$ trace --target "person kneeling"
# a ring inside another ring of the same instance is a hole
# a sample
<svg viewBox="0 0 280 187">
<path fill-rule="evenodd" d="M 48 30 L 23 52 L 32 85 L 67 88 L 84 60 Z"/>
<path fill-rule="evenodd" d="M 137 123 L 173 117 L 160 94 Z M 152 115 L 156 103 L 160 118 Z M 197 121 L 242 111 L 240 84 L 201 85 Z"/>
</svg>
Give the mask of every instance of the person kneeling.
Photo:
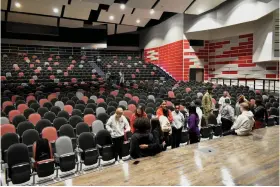
<svg viewBox="0 0 280 187">
<path fill-rule="evenodd" d="M 254 120 L 254 116 L 252 112 L 248 110 L 250 110 L 249 104 L 245 102 L 244 102 L 240 104 L 240 107 L 241 115 L 239 115 L 234 124 L 231 128 L 232 129 L 228 131 L 224 133 L 223 132 L 223 136 L 230 135 L 230 134 L 244 136 L 249 135 L 252 130 L 253 127 L 255 122 Z"/>
<path fill-rule="evenodd" d="M 150 156 L 154 156 L 155 155 L 163 150 L 164 144 L 159 144 L 159 143 L 155 141 L 153 136 L 150 132 L 151 127 L 149 119 L 145 118 L 137 118 L 134 124 L 135 132 L 132 136 L 131 138 L 130 145 L 130 155 L 133 159 Z"/>
</svg>

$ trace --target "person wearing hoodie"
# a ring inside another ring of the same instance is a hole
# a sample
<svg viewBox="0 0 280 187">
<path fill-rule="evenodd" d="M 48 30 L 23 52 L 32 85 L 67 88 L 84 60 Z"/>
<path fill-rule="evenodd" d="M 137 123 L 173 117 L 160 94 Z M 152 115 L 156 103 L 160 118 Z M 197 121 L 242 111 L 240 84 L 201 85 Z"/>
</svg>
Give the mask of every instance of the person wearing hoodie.
<svg viewBox="0 0 280 187">
<path fill-rule="evenodd" d="M 161 105 L 158 109 L 156 113 L 156 114 L 158 118 L 163 115 L 163 116 L 167 117 L 170 123 L 172 123 L 173 119 L 173 117 L 171 111 L 167 108 L 167 104 L 166 101 L 163 101 Z"/>
<path fill-rule="evenodd" d="M 135 128 L 135 132 L 132 136 L 130 142 L 130 155 L 133 159 L 150 156 L 153 156 L 158 153 L 162 151 L 164 145 L 159 143 L 160 142 L 155 142 L 157 141 L 150 132 L 151 127 L 149 119 L 145 118 L 137 118 L 134 125 Z"/>
<path fill-rule="evenodd" d="M 190 144 L 196 143 L 200 141 L 200 133 L 198 125 L 199 123 L 199 117 L 197 113 L 196 112 L 196 106 L 192 105 L 190 105 L 189 108 L 189 115 L 188 122 L 189 130 L 189 134 Z"/>
<path fill-rule="evenodd" d="M 140 105 L 139 105 L 137 109 L 133 115 L 132 115 L 130 120 L 131 132 L 134 133 L 135 131 L 134 124 L 136 119 L 137 119 L 141 117 L 147 118 L 147 115 L 144 111 L 144 107 Z"/>
<path fill-rule="evenodd" d="M 171 125 L 172 129 L 172 138 L 171 145 L 172 149 L 179 147 L 181 140 L 182 129 L 184 125 L 185 120 L 184 116 L 180 111 L 180 106 L 176 104 L 175 109 L 172 113 L 173 119 L 173 121 Z"/>
<path fill-rule="evenodd" d="M 244 136 L 249 135 L 252 130 L 253 127 L 255 122 L 253 113 L 250 111 L 250 107 L 248 103 L 246 102 L 244 102 L 240 104 L 240 107 L 241 113 L 238 117 L 234 123 L 234 125 L 230 128 L 232 129 L 222 134 L 224 135 L 224 136 L 232 134 L 233 135 L 237 135 Z"/>
<path fill-rule="evenodd" d="M 114 147 L 115 161 L 117 162 L 119 156 L 119 162 L 122 163 L 122 150 L 124 139 L 124 133 L 130 131 L 130 127 L 128 122 L 125 116 L 123 116 L 123 109 L 121 108 L 117 108 L 116 111 L 116 113 L 109 118 L 105 126 L 108 131 L 110 132 L 112 139 Z"/>
<path fill-rule="evenodd" d="M 220 114 L 221 114 L 222 130 L 224 132 L 225 132 L 231 129 L 232 125 L 233 125 L 234 117 L 234 110 L 232 106 L 230 104 L 230 99 L 225 99 L 224 103 L 221 107 Z"/>
<path fill-rule="evenodd" d="M 263 127 L 265 122 L 267 123 L 268 121 L 268 115 L 267 111 L 265 107 L 262 103 L 262 100 L 258 99 L 256 99 L 255 103 L 256 107 L 254 109 L 254 114 L 255 124 L 254 128 L 257 129 Z"/>
</svg>

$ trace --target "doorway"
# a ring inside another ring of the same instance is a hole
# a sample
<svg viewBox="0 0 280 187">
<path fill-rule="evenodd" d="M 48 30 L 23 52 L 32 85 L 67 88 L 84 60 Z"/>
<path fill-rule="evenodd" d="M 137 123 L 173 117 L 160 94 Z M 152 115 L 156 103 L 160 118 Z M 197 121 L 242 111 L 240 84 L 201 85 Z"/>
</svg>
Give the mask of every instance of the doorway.
<svg viewBox="0 0 280 187">
<path fill-rule="evenodd" d="M 190 68 L 190 70 L 189 74 L 190 80 L 199 82 L 203 82 L 204 80 L 204 69 L 202 68 Z"/>
</svg>

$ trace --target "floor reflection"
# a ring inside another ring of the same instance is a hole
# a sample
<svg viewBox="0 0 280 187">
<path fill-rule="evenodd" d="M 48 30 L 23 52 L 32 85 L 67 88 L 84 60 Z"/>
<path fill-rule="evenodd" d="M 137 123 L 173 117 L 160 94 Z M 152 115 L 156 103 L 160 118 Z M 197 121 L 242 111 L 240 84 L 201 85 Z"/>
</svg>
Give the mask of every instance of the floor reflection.
<svg viewBox="0 0 280 187">
<path fill-rule="evenodd" d="M 232 175 L 230 173 L 229 169 L 223 166 L 221 169 L 222 183 L 227 186 L 235 186 L 235 185 Z"/>
</svg>

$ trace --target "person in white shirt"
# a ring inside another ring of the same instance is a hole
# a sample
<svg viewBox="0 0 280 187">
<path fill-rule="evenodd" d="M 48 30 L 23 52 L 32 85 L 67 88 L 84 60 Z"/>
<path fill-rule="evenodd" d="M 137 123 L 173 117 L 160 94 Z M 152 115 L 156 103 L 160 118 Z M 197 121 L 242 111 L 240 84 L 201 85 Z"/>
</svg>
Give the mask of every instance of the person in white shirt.
<svg viewBox="0 0 280 187">
<path fill-rule="evenodd" d="M 200 107 L 201 105 L 201 100 L 200 99 L 196 99 L 194 103 L 196 106 L 196 113 L 198 114 L 199 120 L 199 124 L 198 125 L 200 131 L 201 128 L 201 122 L 203 114 L 203 113 Z"/>
<path fill-rule="evenodd" d="M 123 163 L 122 158 L 122 150 L 124 139 L 124 133 L 130 131 L 130 126 L 128 121 L 124 115 L 123 117 L 123 109 L 121 108 L 117 108 L 116 111 L 116 113 L 109 118 L 106 124 L 106 129 L 110 132 L 114 146 L 115 160 L 117 162 L 119 156 L 119 162 Z"/>
<path fill-rule="evenodd" d="M 173 120 L 172 125 L 171 123 L 172 131 L 172 145 L 171 143 L 172 149 L 179 147 L 181 141 L 181 137 L 182 129 L 184 125 L 185 120 L 184 115 L 178 110 L 180 110 L 180 106 L 178 104 L 175 108 L 175 111 L 172 112 Z"/>
<path fill-rule="evenodd" d="M 223 95 L 219 100 L 218 105 L 219 103 L 219 108 L 220 110 L 222 106 L 225 105 L 225 99 L 230 99 L 229 94 L 226 90 L 225 92 L 224 90 Z M 230 102 L 229 104 L 231 104 Z"/>
</svg>

